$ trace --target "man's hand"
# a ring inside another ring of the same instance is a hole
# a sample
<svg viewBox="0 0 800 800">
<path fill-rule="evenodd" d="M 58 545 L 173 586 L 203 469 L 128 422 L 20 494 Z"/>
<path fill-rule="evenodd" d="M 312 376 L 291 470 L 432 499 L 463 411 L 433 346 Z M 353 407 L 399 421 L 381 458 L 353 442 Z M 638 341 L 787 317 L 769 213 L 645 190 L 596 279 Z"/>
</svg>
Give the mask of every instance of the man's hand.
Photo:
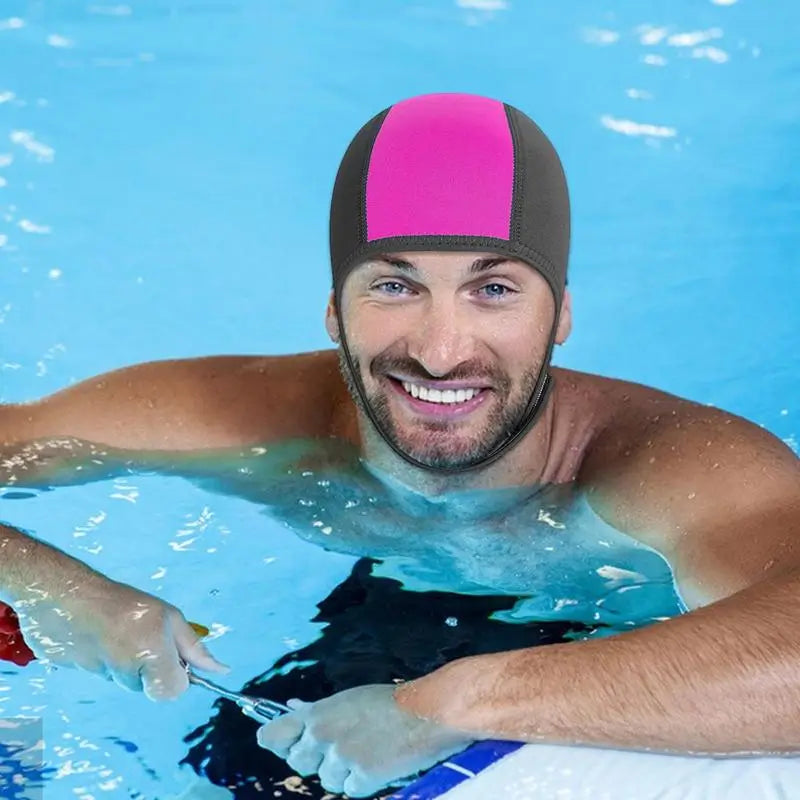
<svg viewBox="0 0 800 800">
<path fill-rule="evenodd" d="M 286 760 L 289 765 L 303 776 L 318 773 L 322 785 L 327 791 L 355 797 L 367 796 L 431 766 L 468 746 L 474 740 L 470 735 L 426 720 L 400 709 L 393 697 L 395 685 L 373 684 L 346 690 L 314 703 L 306 703 L 296 700 L 289 701 L 292 713 L 264 725 L 258 730 L 258 744 Z"/>
<path fill-rule="evenodd" d="M 227 668 L 214 659 L 177 608 L 130 586 L 112 581 L 96 573 L 89 580 L 73 584 L 67 592 L 39 591 L 30 593 L 27 600 L 16 601 L 14 607 L 20 619 L 20 627 L 26 641 L 38 659 L 56 665 L 81 668 L 105 677 L 130 690 L 143 691 L 152 700 L 174 699 L 188 687 L 188 678 L 181 659 L 188 665 L 213 672 L 225 672 Z"/>
</svg>

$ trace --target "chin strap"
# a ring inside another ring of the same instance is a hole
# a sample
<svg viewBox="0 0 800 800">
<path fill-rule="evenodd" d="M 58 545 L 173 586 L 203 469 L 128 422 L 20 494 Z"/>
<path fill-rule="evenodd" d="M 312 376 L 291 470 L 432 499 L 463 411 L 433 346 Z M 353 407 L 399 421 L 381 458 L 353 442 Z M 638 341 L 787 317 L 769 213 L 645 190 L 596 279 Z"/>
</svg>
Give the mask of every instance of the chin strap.
<svg viewBox="0 0 800 800">
<path fill-rule="evenodd" d="M 396 454 L 408 463 L 418 468 L 439 474 L 458 474 L 487 466 L 496 461 L 523 438 L 532 427 L 544 408 L 551 391 L 553 382 L 548 370 L 557 331 L 558 319 L 557 314 L 554 321 L 544 361 L 539 373 L 536 384 L 522 417 L 508 436 L 486 455 L 457 467 L 437 467 L 426 464 L 405 451 L 396 444 L 380 424 L 369 401 L 360 375 L 356 369 L 348 346 L 343 323 L 339 310 L 339 298 L 337 298 L 336 312 L 340 336 L 340 341 L 348 368 L 362 404 L 370 421 L 382 438 Z"/>
</svg>

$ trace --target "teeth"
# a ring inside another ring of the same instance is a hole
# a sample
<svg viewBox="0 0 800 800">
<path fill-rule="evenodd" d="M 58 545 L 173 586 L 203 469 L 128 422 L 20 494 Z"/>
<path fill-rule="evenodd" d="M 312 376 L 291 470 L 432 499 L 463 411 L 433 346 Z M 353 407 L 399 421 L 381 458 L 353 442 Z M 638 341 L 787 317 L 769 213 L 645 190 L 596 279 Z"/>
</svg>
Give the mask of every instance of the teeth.
<svg viewBox="0 0 800 800">
<path fill-rule="evenodd" d="M 443 404 L 453 404 L 466 402 L 478 394 L 482 390 L 475 388 L 452 390 L 451 389 L 441 390 L 427 387 L 404 381 L 402 384 L 405 390 L 414 397 L 427 402 Z"/>
</svg>

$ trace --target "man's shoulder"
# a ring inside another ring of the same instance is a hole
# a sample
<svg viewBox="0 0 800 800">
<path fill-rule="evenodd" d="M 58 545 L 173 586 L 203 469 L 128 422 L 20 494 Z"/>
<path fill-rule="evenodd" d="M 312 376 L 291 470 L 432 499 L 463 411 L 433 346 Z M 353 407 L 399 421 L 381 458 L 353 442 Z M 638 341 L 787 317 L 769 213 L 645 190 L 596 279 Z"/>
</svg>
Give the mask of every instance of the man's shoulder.
<svg viewBox="0 0 800 800">
<path fill-rule="evenodd" d="M 760 426 L 730 412 L 636 384 L 582 375 L 572 381 L 576 391 L 593 393 L 604 413 L 584 454 L 577 480 L 594 510 L 612 526 L 661 551 L 675 569 L 685 597 L 693 606 L 726 596 L 761 576 L 764 564 L 794 535 L 800 491 L 800 460 L 785 443 Z M 746 534 L 751 545 L 746 552 L 739 545 Z"/>
<path fill-rule="evenodd" d="M 551 371 L 557 388 L 563 392 L 564 396 L 572 402 L 574 397 L 582 397 L 586 403 L 605 412 L 613 412 L 622 408 L 640 410 L 648 412 L 658 406 L 664 408 L 670 405 L 687 404 L 698 405 L 686 399 L 656 388 L 632 381 L 559 367 L 553 367 Z"/>
<path fill-rule="evenodd" d="M 596 374 L 561 368 L 553 368 L 555 408 L 558 427 L 576 431 L 573 435 L 582 439 L 580 448 L 584 462 L 600 450 L 606 458 L 614 451 L 628 449 L 641 439 L 642 433 L 653 428 L 666 427 L 666 418 L 688 413 L 689 408 L 697 410 L 700 406 L 670 393 L 642 384 Z"/>
<path fill-rule="evenodd" d="M 331 349 L 281 355 L 220 355 L 144 364 L 128 369 L 134 381 L 146 385 L 149 376 L 176 392 L 182 405 L 191 404 L 191 397 L 204 398 L 215 405 L 218 411 L 251 435 L 256 435 L 261 431 L 270 438 L 348 435 L 355 420 L 355 413 L 339 369 L 337 353 Z"/>
<path fill-rule="evenodd" d="M 573 421 L 589 420 L 585 446 L 581 471 L 584 477 L 615 471 L 622 465 L 660 464 L 664 471 L 672 467 L 686 470 L 692 463 L 703 462 L 723 450 L 772 452 L 791 458 L 792 454 L 782 442 L 754 423 L 731 412 L 642 384 L 588 373 L 560 369 L 555 372 L 558 403 L 568 409 Z"/>
<path fill-rule="evenodd" d="M 692 498 L 702 488 L 708 497 L 716 493 L 766 491 L 766 484 L 797 487 L 800 479 L 800 461 L 786 444 L 761 426 L 731 412 L 638 384 L 577 373 L 572 382 L 575 389 L 595 398 L 597 423 L 584 452 L 578 479 L 584 488 L 609 498 L 620 497 L 635 498 L 647 505 L 663 507 L 676 496 Z"/>
</svg>

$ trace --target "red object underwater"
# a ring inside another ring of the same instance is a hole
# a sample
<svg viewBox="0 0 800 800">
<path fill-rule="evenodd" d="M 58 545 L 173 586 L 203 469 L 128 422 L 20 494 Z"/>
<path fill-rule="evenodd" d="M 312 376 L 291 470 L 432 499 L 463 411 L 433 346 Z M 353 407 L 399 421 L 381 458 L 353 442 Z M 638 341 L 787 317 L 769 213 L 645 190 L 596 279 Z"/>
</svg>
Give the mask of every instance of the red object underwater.
<svg viewBox="0 0 800 800">
<path fill-rule="evenodd" d="M 11 607 L 4 603 L 0 602 L 0 660 L 9 661 L 19 666 L 24 666 L 35 659 L 35 655 L 25 642 L 21 632 L 17 615 Z"/>
</svg>

